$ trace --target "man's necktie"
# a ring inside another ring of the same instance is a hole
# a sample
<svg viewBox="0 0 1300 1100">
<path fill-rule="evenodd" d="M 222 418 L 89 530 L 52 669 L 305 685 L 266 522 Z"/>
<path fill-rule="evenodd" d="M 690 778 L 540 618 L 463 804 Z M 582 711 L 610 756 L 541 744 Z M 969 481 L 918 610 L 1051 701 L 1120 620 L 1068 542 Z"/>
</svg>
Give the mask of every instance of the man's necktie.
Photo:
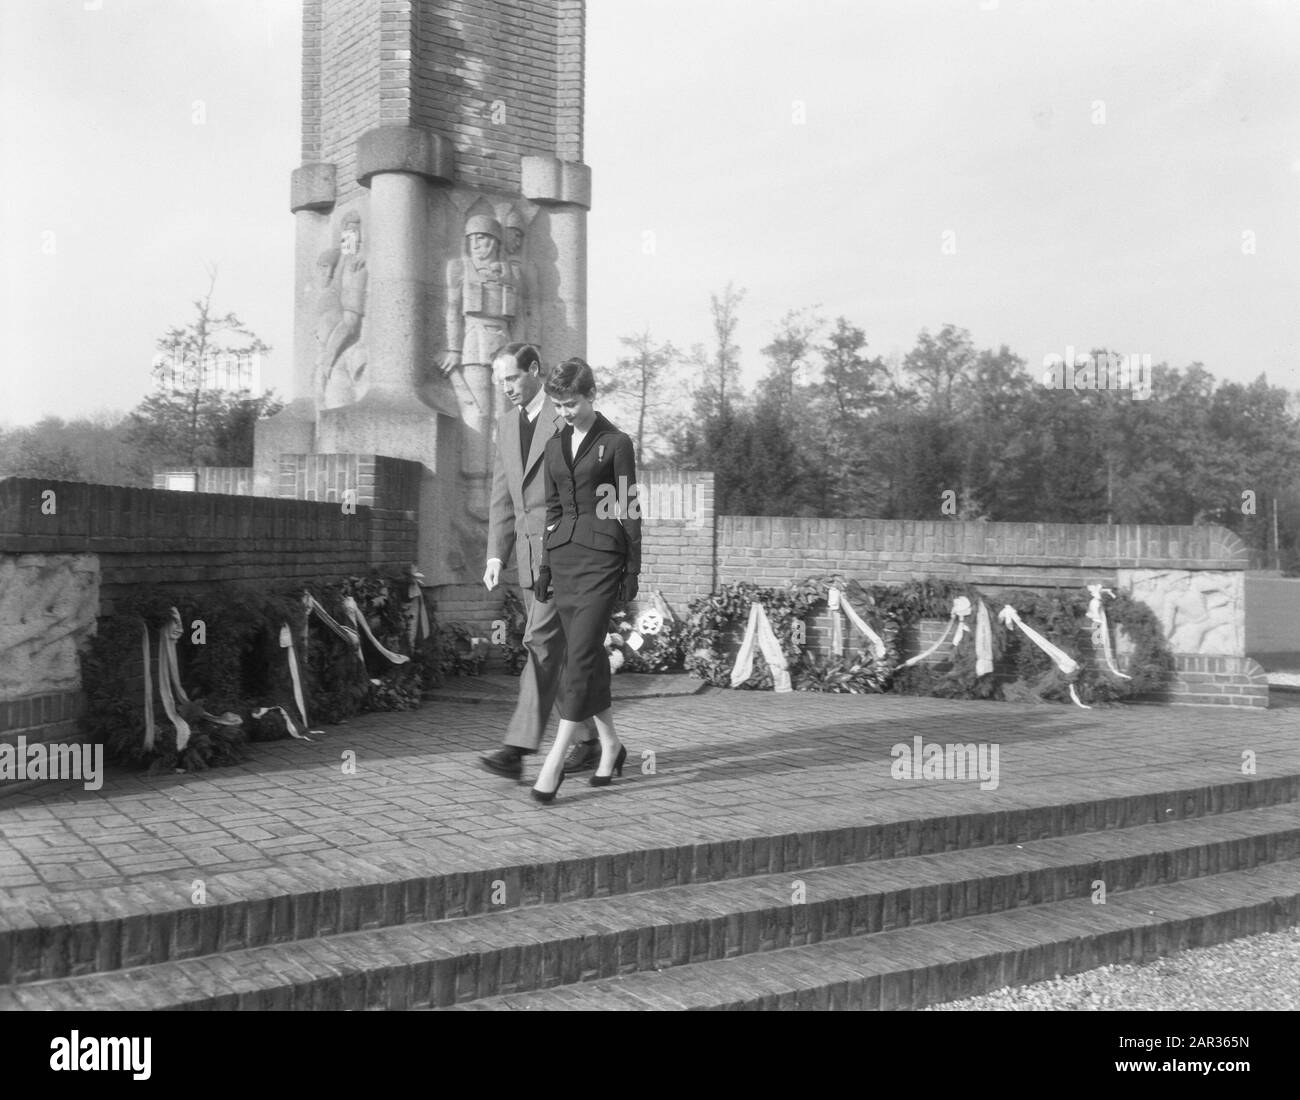
<svg viewBox="0 0 1300 1100">
<path fill-rule="evenodd" d="M 526 410 L 520 409 L 520 431 L 521 463 L 526 468 L 536 423 L 528 418 Z"/>
</svg>

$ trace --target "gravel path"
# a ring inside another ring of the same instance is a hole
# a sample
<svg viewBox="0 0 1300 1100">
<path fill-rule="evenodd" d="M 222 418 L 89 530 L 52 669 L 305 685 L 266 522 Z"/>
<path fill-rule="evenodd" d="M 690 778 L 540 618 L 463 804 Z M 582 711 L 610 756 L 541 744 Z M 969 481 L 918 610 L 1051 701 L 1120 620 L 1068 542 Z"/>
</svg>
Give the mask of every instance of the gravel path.
<svg viewBox="0 0 1300 1100">
<path fill-rule="evenodd" d="M 1072 976 L 994 992 L 976 997 L 929 1007 L 924 1011 L 1111 1010 L 1179 1011 L 1184 1010 L 1258 1011 L 1300 1009 L 1300 926 L 1278 932 L 1247 937 L 1210 947 L 1193 949 L 1140 965 L 1110 965 Z"/>
</svg>

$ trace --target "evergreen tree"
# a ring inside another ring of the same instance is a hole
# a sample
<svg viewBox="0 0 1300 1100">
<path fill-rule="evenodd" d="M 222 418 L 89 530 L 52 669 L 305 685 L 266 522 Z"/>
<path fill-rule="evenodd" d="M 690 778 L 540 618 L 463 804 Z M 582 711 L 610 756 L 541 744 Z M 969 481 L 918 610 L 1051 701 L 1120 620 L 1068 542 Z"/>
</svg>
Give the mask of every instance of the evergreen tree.
<svg viewBox="0 0 1300 1100">
<path fill-rule="evenodd" d="M 211 307 L 217 272 L 211 269 L 208 293 L 194 301 L 195 318 L 186 325 L 171 328 L 158 340 L 153 369 L 155 390 L 130 413 L 128 435 L 132 444 L 148 455 L 155 467 L 244 466 L 252 463 L 253 427 L 257 419 L 274 414 L 282 405 L 270 390 L 256 396 L 245 386 L 228 390 L 232 366 L 237 379 L 242 367 L 271 349 L 232 313 L 217 316 Z"/>
</svg>

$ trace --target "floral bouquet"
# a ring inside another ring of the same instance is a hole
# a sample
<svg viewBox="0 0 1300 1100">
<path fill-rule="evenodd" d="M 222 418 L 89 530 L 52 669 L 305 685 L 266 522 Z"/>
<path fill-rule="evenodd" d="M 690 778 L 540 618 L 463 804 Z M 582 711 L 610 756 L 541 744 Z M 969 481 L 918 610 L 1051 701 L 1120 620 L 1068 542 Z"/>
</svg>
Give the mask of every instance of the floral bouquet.
<svg viewBox="0 0 1300 1100">
<path fill-rule="evenodd" d="M 681 669 L 683 662 L 681 625 L 671 616 L 671 611 L 666 615 L 651 607 L 634 616 L 628 609 L 616 608 L 605 641 L 612 672 L 660 672 Z"/>
</svg>

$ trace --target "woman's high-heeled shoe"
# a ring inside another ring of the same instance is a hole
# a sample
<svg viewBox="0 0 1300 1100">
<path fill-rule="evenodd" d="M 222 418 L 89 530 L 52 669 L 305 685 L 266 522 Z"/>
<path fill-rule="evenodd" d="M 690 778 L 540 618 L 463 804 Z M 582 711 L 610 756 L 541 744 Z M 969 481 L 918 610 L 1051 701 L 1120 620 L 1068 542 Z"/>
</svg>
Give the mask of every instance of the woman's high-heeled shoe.
<svg viewBox="0 0 1300 1100">
<path fill-rule="evenodd" d="M 600 787 L 610 785 L 614 773 L 617 773 L 619 777 L 622 777 L 624 763 L 627 755 L 627 751 L 625 746 L 621 746 L 615 761 L 612 774 L 607 776 L 602 776 L 595 774 L 589 779 L 589 785 L 595 787 Z"/>
<path fill-rule="evenodd" d="M 554 800 L 563 781 L 564 777 L 563 767 L 561 767 L 559 778 L 554 789 L 549 792 L 544 792 L 535 787 L 532 788 L 530 792 L 533 799 L 541 803 L 550 803 Z"/>
</svg>

